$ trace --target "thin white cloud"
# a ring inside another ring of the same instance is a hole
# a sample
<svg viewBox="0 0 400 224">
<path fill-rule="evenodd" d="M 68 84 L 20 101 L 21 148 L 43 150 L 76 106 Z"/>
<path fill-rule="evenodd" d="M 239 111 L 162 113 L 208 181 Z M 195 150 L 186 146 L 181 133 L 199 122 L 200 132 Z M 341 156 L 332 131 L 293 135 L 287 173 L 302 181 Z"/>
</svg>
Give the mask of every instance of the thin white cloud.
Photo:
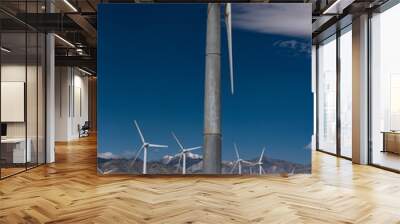
<svg viewBox="0 0 400 224">
<path fill-rule="evenodd" d="M 107 159 L 131 159 L 135 157 L 137 152 L 138 151 L 129 150 L 125 150 L 120 153 L 116 154 L 115 154 L 111 152 L 106 152 L 98 153 L 98 155 L 96 155 L 100 158 Z"/>
<path fill-rule="evenodd" d="M 121 154 L 121 157 L 129 159 L 134 157 L 135 156 L 137 152 L 136 151 L 126 150 Z"/>
<path fill-rule="evenodd" d="M 277 41 L 273 43 L 274 46 L 286 49 L 291 50 L 298 53 L 302 53 L 311 54 L 311 44 L 309 43 L 296 40 L 287 40 L 283 41 Z"/>
<path fill-rule="evenodd" d="M 311 24 L 312 20 L 311 15 L 311 4 L 287 4 L 279 3 L 277 4 L 265 3 L 255 4 L 234 4 L 232 7 L 233 10 L 232 15 L 232 25 L 236 28 L 238 28 L 260 33 L 283 35 L 302 38 L 311 38 Z"/>
<path fill-rule="evenodd" d="M 120 159 L 121 157 L 112 153 L 113 152 L 106 152 L 102 153 L 98 153 L 98 158 L 107 159 Z"/>
</svg>

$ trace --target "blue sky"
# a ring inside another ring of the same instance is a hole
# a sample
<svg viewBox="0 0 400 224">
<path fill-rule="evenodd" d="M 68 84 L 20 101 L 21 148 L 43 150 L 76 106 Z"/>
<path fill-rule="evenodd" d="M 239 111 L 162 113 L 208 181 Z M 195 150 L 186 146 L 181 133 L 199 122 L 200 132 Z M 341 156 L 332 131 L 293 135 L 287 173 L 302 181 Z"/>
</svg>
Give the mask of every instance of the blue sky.
<svg viewBox="0 0 400 224">
<path fill-rule="evenodd" d="M 98 29 L 98 146 L 99 154 L 109 152 L 107 155 L 131 157 L 140 145 L 140 140 L 132 121 L 137 119 L 147 141 L 158 144 L 167 144 L 169 148 L 149 152 L 149 160 L 158 159 L 167 154 L 172 155 L 177 153 L 178 147 L 170 134 L 173 130 L 187 148 L 203 144 L 203 108 L 207 4 L 103 4 L 99 6 Z M 258 157 L 263 146 L 267 147 L 266 156 L 302 163 L 310 163 L 311 155 L 307 146 L 310 142 L 312 133 L 311 52 L 311 10 L 308 5 L 288 4 L 232 4 L 233 32 L 233 54 L 235 82 L 235 95 L 230 95 L 225 26 L 221 35 L 222 57 L 221 61 L 222 73 L 222 118 L 223 160 L 234 160 L 233 142 L 237 142 L 242 158 L 249 159 Z"/>
</svg>

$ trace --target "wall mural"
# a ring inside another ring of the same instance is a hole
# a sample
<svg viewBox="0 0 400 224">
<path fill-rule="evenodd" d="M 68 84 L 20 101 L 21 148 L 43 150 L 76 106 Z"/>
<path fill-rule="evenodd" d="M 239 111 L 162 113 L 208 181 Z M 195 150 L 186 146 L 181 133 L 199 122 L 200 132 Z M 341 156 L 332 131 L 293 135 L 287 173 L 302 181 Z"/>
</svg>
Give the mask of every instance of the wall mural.
<svg viewBox="0 0 400 224">
<path fill-rule="evenodd" d="M 98 33 L 98 174 L 229 174 L 254 175 L 311 173 L 311 139 L 313 124 L 313 101 L 311 87 L 311 4 L 224 4 L 215 3 L 211 4 L 103 4 L 99 5 Z"/>
</svg>

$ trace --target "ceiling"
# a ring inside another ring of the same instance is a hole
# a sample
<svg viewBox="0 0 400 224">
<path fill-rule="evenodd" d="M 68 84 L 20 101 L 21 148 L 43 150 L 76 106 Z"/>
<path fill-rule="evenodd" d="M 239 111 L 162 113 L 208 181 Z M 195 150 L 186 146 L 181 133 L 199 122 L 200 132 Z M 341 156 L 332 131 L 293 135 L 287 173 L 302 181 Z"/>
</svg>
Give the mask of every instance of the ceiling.
<svg viewBox="0 0 400 224">
<path fill-rule="evenodd" d="M 46 6 L 46 0 L 1 0 L 0 5 L 0 18 L 2 31 L 13 33 L 23 30 L 27 27 L 40 32 L 55 32 L 58 36 L 56 39 L 56 65 L 62 65 L 81 66 L 96 72 L 97 13 L 96 8 L 99 3 L 122 3 L 153 2 L 166 3 L 172 1 L 158 0 L 152 1 L 146 0 L 142 1 L 126 0 L 47 0 L 48 4 Z M 277 0 L 261 1 L 257 0 L 252 2 L 291 3 L 311 3 L 313 11 L 313 38 L 320 36 L 330 27 L 339 20 L 350 14 L 353 15 L 377 6 L 387 0 Z M 199 0 L 198 2 L 208 2 Z"/>
</svg>

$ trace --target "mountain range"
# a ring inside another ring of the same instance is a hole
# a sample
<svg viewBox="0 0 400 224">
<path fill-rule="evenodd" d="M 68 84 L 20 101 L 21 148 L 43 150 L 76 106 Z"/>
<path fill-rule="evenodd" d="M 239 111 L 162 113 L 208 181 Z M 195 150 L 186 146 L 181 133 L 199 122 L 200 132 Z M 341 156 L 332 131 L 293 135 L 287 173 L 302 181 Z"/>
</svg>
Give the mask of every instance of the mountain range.
<svg viewBox="0 0 400 224">
<path fill-rule="evenodd" d="M 139 158 L 133 161 L 133 159 L 123 158 L 106 158 L 98 157 L 98 171 L 102 174 L 141 174 L 143 165 L 143 161 Z M 263 164 L 262 166 L 267 174 L 298 173 L 311 173 L 311 165 L 306 165 L 278 159 L 275 159 L 264 156 L 262 160 Z M 182 174 L 182 159 L 180 162 L 180 166 L 178 165 L 179 161 L 179 154 L 175 155 L 167 155 L 159 160 L 148 161 L 147 168 L 149 174 Z M 189 152 L 186 156 L 186 172 L 189 174 L 201 174 L 202 172 L 203 163 L 202 156 L 200 155 Z M 222 174 L 237 174 L 238 172 L 237 168 L 231 172 L 234 165 L 234 161 L 222 161 Z M 258 174 L 258 166 L 253 166 L 243 165 L 242 174 L 249 175 L 254 174 Z M 258 161 L 259 157 L 248 161 L 255 163 Z"/>
</svg>

